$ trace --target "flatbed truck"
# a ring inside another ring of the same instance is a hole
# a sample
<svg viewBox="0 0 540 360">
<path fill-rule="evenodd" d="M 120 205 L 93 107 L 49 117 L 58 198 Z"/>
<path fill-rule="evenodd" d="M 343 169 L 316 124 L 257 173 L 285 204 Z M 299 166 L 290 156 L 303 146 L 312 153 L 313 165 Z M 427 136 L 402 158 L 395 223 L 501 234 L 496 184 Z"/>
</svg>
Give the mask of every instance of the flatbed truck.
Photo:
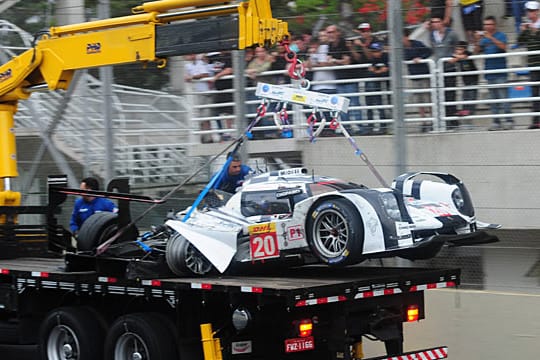
<svg viewBox="0 0 540 360">
<path fill-rule="evenodd" d="M 375 266 L 356 266 L 338 269 L 315 265 L 294 268 L 281 273 L 187 278 L 147 278 L 131 279 L 104 275 L 96 271 L 66 271 L 67 258 L 34 257 L 0 260 L 0 344 L 34 344 L 41 359 L 284 359 L 363 359 L 362 340 L 367 339 L 384 341 L 387 354 L 375 359 L 442 359 L 447 357 L 447 347 L 439 346 L 403 354 L 403 323 L 425 318 L 424 291 L 429 289 L 455 287 L 460 281 L 460 269 L 394 268 Z"/>
</svg>

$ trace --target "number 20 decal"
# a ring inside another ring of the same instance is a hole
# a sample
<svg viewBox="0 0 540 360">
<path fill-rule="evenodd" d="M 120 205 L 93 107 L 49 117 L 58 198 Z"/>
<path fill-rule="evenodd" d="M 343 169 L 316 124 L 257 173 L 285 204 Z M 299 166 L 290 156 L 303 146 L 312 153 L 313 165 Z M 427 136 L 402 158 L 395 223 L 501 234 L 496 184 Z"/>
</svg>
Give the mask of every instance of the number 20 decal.
<svg viewBox="0 0 540 360">
<path fill-rule="evenodd" d="M 276 233 L 264 233 L 250 236 L 250 242 L 251 258 L 254 260 L 277 257 L 279 256 L 279 252 Z"/>
</svg>

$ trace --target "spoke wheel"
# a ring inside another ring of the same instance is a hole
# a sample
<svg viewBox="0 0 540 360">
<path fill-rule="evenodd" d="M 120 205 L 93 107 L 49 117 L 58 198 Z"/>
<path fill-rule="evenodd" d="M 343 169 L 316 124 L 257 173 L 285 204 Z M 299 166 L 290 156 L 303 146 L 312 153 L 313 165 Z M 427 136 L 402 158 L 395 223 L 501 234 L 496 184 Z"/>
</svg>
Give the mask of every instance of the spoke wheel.
<svg viewBox="0 0 540 360">
<path fill-rule="evenodd" d="M 336 266 L 353 264 L 361 261 L 364 237 L 363 224 L 361 216 L 353 204 L 345 199 L 329 199 L 321 202 L 315 207 L 308 218 L 306 227 L 309 243 L 313 252 L 323 262 Z"/>
<path fill-rule="evenodd" d="M 203 276 L 209 273 L 213 270 L 213 266 L 203 254 L 193 245 L 181 235 L 176 233 L 167 240 L 166 256 L 166 260 L 169 267 L 173 273 L 180 276 L 185 275 L 192 275 Z"/>
<path fill-rule="evenodd" d="M 329 208 L 319 215 L 314 223 L 313 234 L 314 244 L 319 252 L 326 257 L 333 257 L 340 256 L 346 249 L 350 231 L 348 223 L 342 214 L 335 209 Z"/>
</svg>

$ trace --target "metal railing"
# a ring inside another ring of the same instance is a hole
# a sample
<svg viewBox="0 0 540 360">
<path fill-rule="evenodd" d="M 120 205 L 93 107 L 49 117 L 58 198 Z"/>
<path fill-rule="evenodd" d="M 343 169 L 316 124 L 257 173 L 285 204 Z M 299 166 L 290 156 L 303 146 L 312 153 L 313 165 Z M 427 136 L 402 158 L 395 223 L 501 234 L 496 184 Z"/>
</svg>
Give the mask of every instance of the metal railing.
<svg viewBox="0 0 540 360">
<path fill-rule="evenodd" d="M 419 124 L 429 122 L 433 132 L 444 132 L 448 130 L 448 123 L 452 121 L 471 122 L 466 128 L 484 129 L 487 120 L 498 118 L 520 118 L 540 115 L 534 112 L 525 110 L 527 106 L 522 104 L 517 112 L 516 106 L 510 114 L 492 114 L 489 105 L 494 103 L 513 104 L 540 100 L 537 96 L 524 98 L 507 96 L 503 99 L 489 99 L 488 89 L 498 87 L 509 89 L 513 87 L 521 87 L 540 86 L 540 82 L 524 81 L 518 78 L 517 72 L 540 70 L 540 67 L 510 67 L 498 70 L 482 70 L 484 59 L 503 57 L 522 57 L 538 53 L 524 51 L 490 55 L 475 55 L 468 57 L 477 63 L 478 71 L 454 72 L 444 72 L 444 65 L 450 58 L 444 58 L 437 61 L 426 59 L 419 62 L 428 64 L 429 73 L 424 75 L 406 75 L 408 85 L 404 90 L 408 100 L 404 105 L 406 110 L 405 124 L 410 125 L 410 131 L 416 131 Z M 337 84 L 353 83 L 357 85 L 358 92 L 338 94 L 349 97 L 359 97 L 361 106 L 349 106 L 349 115 L 360 112 L 362 118 L 342 121 L 343 125 L 359 130 L 364 126 L 371 126 L 378 124 L 393 124 L 390 86 L 383 86 L 382 91 L 369 91 L 364 84 L 371 81 L 377 81 L 388 85 L 391 77 L 375 78 L 357 77 L 359 78 L 327 81 L 311 81 L 311 85 L 330 83 Z M 220 108 L 239 105 L 231 102 L 218 104 L 215 99 L 212 103 L 203 105 L 194 105 L 192 118 L 195 138 L 205 135 L 214 135 L 214 139 L 219 139 L 219 135 L 236 132 L 237 127 L 243 128 L 245 124 L 236 124 L 231 128 L 225 128 L 223 124 L 225 119 L 234 119 L 234 114 L 226 115 L 220 114 Z M 306 120 L 312 110 L 292 105 L 292 127 L 296 137 L 308 136 L 304 130 L 308 127 Z M 266 115 L 266 120 L 252 130 L 255 132 L 272 132 L 279 136 L 280 127 L 274 123 L 275 112 L 269 111 Z M 455 114 L 446 114 L 445 106 L 475 105 L 477 111 L 473 114 L 462 116 Z M 481 75 L 491 73 L 507 73 L 509 81 L 501 84 L 488 84 Z M 355 69 L 361 70 L 370 66 L 369 64 L 359 64 L 316 68 L 312 71 Z M 462 76 L 480 74 L 478 86 L 465 86 L 461 80 Z M 476 100 L 462 100 L 463 90 L 476 89 L 478 94 Z M 426 79 L 431 83 L 428 89 L 415 89 L 413 80 Z M 248 109 L 254 109 L 262 101 L 249 96 L 244 106 Z M 385 110 L 385 118 L 368 119 L 368 111 Z M 421 103 L 413 101 L 412 94 L 425 94 L 431 101 Z M 285 71 L 262 72 L 259 77 L 264 77 L 266 83 L 269 76 L 286 75 Z M 366 105 L 366 100 L 371 96 L 382 96 L 382 104 Z M 445 87 L 444 80 L 448 77 L 457 77 L 456 87 Z M 213 110 L 214 115 L 201 117 L 196 115 L 204 108 Z M 211 97 L 219 91 L 212 90 L 204 93 L 191 92 L 191 96 L 205 95 Z M 417 109 L 421 107 L 429 108 L 429 115 L 421 118 Z M 456 91 L 456 99 L 452 101 L 445 96 L 448 91 Z M 247 118 L 251 119 L 256 115 L 254 111 L 247 111 Z M 249 94 L 255 91 L 255 87 L 247 87 L 245 91 Z M 234 89 L 220 90 L 220 92 L 233 92 Z M 414 63 L 411 61 L 406 61 L 403 66 Z M 203 129 L 200 124 L 204 122 L 207 128 Z M 199 81 L 208 81 L 208 77 Z"/>
</svg>

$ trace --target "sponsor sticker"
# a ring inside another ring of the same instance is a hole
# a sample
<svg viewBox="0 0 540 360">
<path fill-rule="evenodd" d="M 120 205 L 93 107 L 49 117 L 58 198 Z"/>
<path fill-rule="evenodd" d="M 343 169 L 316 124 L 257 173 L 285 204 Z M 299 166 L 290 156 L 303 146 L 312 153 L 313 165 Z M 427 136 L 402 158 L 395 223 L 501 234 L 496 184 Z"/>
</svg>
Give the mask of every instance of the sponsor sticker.
<svg viewBox="0 0 540 360">
<path fill-rule="evenodd" d="M 250 251 L 252 260 L 261 260 L 271 258 L 279 257 L 279 249 L 275 223 L 263 223 L 249 226 L 248 229 L 250 236 Z"/>
<path fill-rule="evenodd" d="M 304 232 L 302 226 L 298 225 L 297 225 L 295 226 L 294 226 L 287 228 L 288 239 L 291 241 L 298 240 L 303 240 L 304 238 Z"/>
<path fill-rule="evenodd" d="M 231 345 L 231 351 L 233 355 L 244 354 L 252 353 L 252 341 L 240 341 L 236 342 L 232 342 Z"/>
<path fill-rule="evenodd" d="M 99 42 L 95 42 L 97 43 L 88 43 L 86 47 L 86 52 L 87 54 L 91 54 L 100 53 L 101 51 L 101 43 Z"/>
</svg>

